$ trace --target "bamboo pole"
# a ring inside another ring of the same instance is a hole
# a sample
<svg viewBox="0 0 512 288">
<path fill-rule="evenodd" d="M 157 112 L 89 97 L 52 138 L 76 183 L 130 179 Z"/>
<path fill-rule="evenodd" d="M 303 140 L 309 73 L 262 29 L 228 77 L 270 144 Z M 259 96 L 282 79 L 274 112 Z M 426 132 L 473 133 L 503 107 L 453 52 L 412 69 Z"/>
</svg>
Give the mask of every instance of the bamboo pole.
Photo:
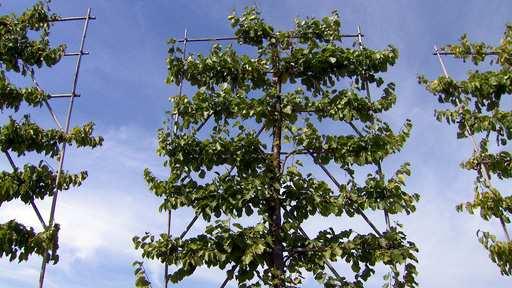
<svg viewBox="0 0 512 288">
<path fill-rule="evenodd" d="M 366 96 L 368 101 L 372 101 L 371 94 L 368 81 L 366 76 L 364 74 L 363 76 L 363 81 L 366 92 Z M 388 233 L 391 229 L 391 223 L 389 214 L 387 210 L 388 209 L 384 209 L 384 217 L 386 226 L 386 230 Z M 382 169 L 382 161 L 378 161 L 376 164 L 377 168 L 377 173 L 381 181 L 385 181 L 384 176 Z M 349 123 L 352 129 L 361 137 L 363 136 L 363 135 L 355 125 L 351 122 Z M 359 50 L 364 48 L 363 40 L 362 37 L 358 37 Z M 359 35 L 362 35 L 360 26 L 357 26 L 357 31 Z M 392 277 L 390 277 L 389 280 L 389 287 L 392 287 Z M 395 264 L 393 267 L 396 268 Z M 390 273 L 392 272 L 391 270 Z"/>
<path fill-rule="evenodd" d="M 177 42 L 208 42 L 227 41 L 232 41 L 237 40 L 240 38 L 233 36 L 224 36 L 222 37 L 208 37 L 196 38 L 178 39 Z M 340 36 L 343 38 L 353 38 L 364 37 L 364 35 L 362 34 L 344 34 Z M 290 37 L 295 39 L 299 37 L 295 36 Z"/>
<path fill-rule="evenodd" d="M 176 135 L 178 126 L 179 115 L 178 111 L 172 114 L 173 119 L 172 124 L 171 139 Z M 167 236 L 171 238 L 172 209 L 169 209 L 167 217 Z M 184 34 L 183 49 L 183 53 L 182 58 L 184 61 L 186 57 L 187 41 L 187 29 L 185 29 Z M 167 288 L 168 286 L 168 272 L 169 266 L 166 262 L 164 265 L 164 287 Z M 178 90 L 178 96 L 182 96 L 183 83 L 183 79 L 181 79 Z M 197 219 L 196 217 L 187 227 L 186 232 L 188 232 Z M 174 98 L 171 98 L 172 105 L 174 109 Z"/>
<path fill-rule="evenodd" d="M 68 135 L 70 128 L 71 117 L 72 113 L 74 104 L 74 99 L 76 94 L 80 69 L 85 43 L 89 22 L 93 18 L 91 15 L 91 9 L 89 8 L 87 12 L 86 16 L 78 20 L 85 20 L 83 28 L 81 40 L 80 45 L 80 55 L 77 56 L 77 59 L 74 76 L 71 96 L 69 102 L 64 133 Z M 59 166 L 57 171 L 56 182 L 56 190 L 53 197 L 51 206 L 49 222 L 48 223 L 48 227 L 52 228 L 54 223 L 57 202 L 59 189 L 59 184 L 62 173 L 65 156 L 67 142 L 63 142 L 61 152 L 59 158 Z M 44 284 L 44 280 L 47 263 L 49 255 L 45 254 L 41 268 L 39 282 L 39 288 L 43 288 Z M 72 21 L 70 20 L 63 20 L 66 21 Z"/>
</svg>

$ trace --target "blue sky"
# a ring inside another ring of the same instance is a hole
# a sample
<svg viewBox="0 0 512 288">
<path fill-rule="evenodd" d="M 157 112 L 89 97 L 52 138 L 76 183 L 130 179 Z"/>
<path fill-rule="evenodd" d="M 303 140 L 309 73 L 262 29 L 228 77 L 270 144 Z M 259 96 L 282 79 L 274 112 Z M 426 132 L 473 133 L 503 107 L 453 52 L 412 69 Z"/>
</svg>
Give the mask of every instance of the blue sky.
<svg viewBox="0 0 512 288">
<path fill-rule="evenodd" d="M 441 72 L 436 58 L 431 55 L 433 45 L 452 43 L 465 31 L 475 40 L 497 43 L 511 14 L 512 1 L 415 1 L 407 0 L 385 1 L 291 1 L 243 1 L 145 0 L 75 1 L 52 0 L 52 10 L 63 16 L 83 15 L 90 6 L 97 19 L 90 26 L 86 48 L 92 55 L 84 57 L 79 86 L 80 95 L 73 117 L 74 124 L 92 120 L 97 124 L 97 132 L 105 138 L 105 146 L 94 151 L 70 151 L 65 168 L 75 171 L 80 168 L 89 170 L 89 179 L 78 191 L 72 190 L 61 194 L 56 216 L 61 226 L 61 263 L 48 268 L 47 287 L 133 287 L 131 262 L 139 257 L 131 246 L 131 237 L 146 231 L 157 233 L 164 231 L 166 217 L 157 213 L 158 202 L 147 189 L 142 177 L 143 167 L 152 168 L 159 175 L 165 174 L 155 153 L 155 132 L 162 124 L 169 106 L 168 97 L 176 93 L 176 88 L 165 85 L 167 38 L 173 37 L 181 38 L 186 27 L 191 37 L 232 34 L 226 18 L 233 8 L 239 11 L 245 6 L 256 3 L 262 11 L 264 18 L 280 30 L 290 28 L 296 16 L 324 16 L 334 9 L 341 11 L 343 32 L 354 33 L 358 24 L 366 35 L 365 42 L 370 48 L 382 48 L 393 43 L 400 51 L 400 60 L 384 78 L 396 82 L 399 99 L 395 108 L 384 117 L 397 129 L 406 117 L 412 119 L 415 128 L 404 151 L 384 162 L 385 170 L 392 171 L 404 161 L 411 161 L 413 174 L 408 181 L 408 189 L 422 195 L 416 214 L 396 219 L 405 225 L 407 234 L 419 247 L 419 282 L 422 287 L 510 287 L 510 280 L 501 276 L 475 238 L 476 229 L 483 228 L 501 234 L 496 223 L 485 223 L 477 217 L 454 212 L 454 205 L 472 197 L 473 174 L 459 169 L 458 164 L 471 153 L 470 142 L 455 139 L 455 130 L 434 121 L 435 99 L 416 83 L 419 72 L 433 78 Z M 19 264 L 12 264 L 0 258 L 0 287 L 35 287 L 40 260 Z M 72 60 L 66 59 L 50 73 L 44 69 L 37 76 L 43 87 L 52 93 L 70 92 Z M 56 24 L 52 37 L 56 43 L 63 41 L 69 44 L 69 51 L 78 49 L 81 26 L 77 24 Z M 0 207 L 0 221 L 16 218 L 34 226 L 38 224 L 32 210 L 16 202 Z M 182 287 L 214 286 L 225 278 L 223 272 L 202 270 Z M 26 0 L 5 0 L 0 7 L 0 14 L 20 11 L 34 2 Z M 311 232 L 318 223 L 342 227 L 347 224 L 346 220 L 314 218 L 306 226 Z M 448 71 L 460 79 L 470 66 L 447 59 Z M 162 266 L 148 262 L 146 267 L 158 288 L 161 284 Z M 191 211 L 178 211 L 174 228 L 181 232 L 191 215 Z M 380 287 L 382 275 L 376 275 L 368 287 Z M 51 124 L 47 113 L 36 114 L 43 123 Z M 307 280 L 305 287 L 320 287 L 312 280 Z M 383 228 L 382 215 L 372 215 Z M 54 104 L 63 116 L 63 102 Z M 0 168 L 8 170 L 7 161 L 1 160 Z M 49 203 L 41 202 L 41 207 L 47 213 Z M 363 227 L 357 218 L 350 225 Z M 200 223 L 193 232 L 198 233 L 205 224 Z M 191 48 L 197 50 L 208 47 L 201 44 Z"/>
</svg>

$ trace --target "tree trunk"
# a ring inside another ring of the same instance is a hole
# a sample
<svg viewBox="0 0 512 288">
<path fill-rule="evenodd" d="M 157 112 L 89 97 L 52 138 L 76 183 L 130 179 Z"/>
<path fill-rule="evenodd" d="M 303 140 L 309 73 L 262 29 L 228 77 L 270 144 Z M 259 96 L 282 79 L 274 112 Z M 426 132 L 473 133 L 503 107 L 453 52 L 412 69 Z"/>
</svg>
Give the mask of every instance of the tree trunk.
<svg viewBox="0 0 512 288">
<path fill-rule="evenodd" d="M 273 130 L 272 160 L 276 178 L 274 179 L 279 185 L 272 185 L 271 188 L 273 197 L 268 201 L 268 209 L 269 217 L 271 221 L 270 226 L 270 231 L 273 243 L 272 247 L 270 263 L 270 267 L 280 272 L 279 283 L 272 286 L 278 288 L 285 287 L 284 283 L 281 283 L 284 278 L 285 273 L 283 249 L 283 245 L 281 237 L 282 220 L 281 213 L 281 205 L 279 197 L 280 193 L 281 153 L 282 140 L 281 97 L 281 80 L 274 75 L 278 91 L 275 100 L 273 109 L 276 115 Z"/>
</svg>

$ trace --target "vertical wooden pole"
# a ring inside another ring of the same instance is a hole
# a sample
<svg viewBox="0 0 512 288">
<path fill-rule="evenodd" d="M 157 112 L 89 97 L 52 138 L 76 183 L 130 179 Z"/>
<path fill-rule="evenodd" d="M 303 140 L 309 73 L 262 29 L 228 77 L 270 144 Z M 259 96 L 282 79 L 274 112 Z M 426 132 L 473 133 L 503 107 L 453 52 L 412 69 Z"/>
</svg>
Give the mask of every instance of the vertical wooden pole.
<svg viewBox="0 0 512 288">
<path fill-rule="evenodd" d="M 76 95 L 79 75 L 81 64 L 82 57 L 84 54 L 84 49 L 85 41 L 89 24 L 91 17 L 91 9 L 89 8 L 85 17 L 80 46 L 80 51 L 77 59 L 74 76 L 73 83 L 72 91 L 69 102 L 66 120 L 64 133 L 68 135 L 70 128 L 71 117 L 74 105 L 74 100 Z M 49 220 L 48 225 L 49 229 L 52 229 L 54 224 L 56 208 L 58 196 L 60 179 L 62 176 L 64 161 L 66 153 L 66 147 L 67 143 L 63 142 L 59 157 L 59 164 L 56 177 L 56 190 L 53 196 L 51 207 Z M 48 254 L 44 254 L 43 261 L 41 267 L 39 281 L 39 288 L 43 288 L 44 284 L 44 280 L 46 268 L 48 260 Z"/>
<path fill-rule="evenodd" d="M 174 137 L 177 132 L 177 122 L 179 119 L 179 115 L 177 112 L 171 115 L 172 119 L 172 125 L 171 138 Z M 173 210 L 169 209 L 167 217 L 167 235 L 170 239 L 171 235 L 172 212 Z M 168 288 L 168 273 L 169 267 L 166 262 L 164 265 L 164 288 Z M 183 50 L 183 59 L 187 58 L 186 57 L 187 39 L 187 30 L 186 28 L 184 33 Z M 178 96 L 182 96 L 183 80 L 182 78 L 179 87 L 178 92 Z M 174 98 L 171 98 L 171 102 L 173 107 L 171 107 L 171 114 L 174 107 Z M 192 224 L 196 221 L 194 220 Z"/>
</svg>

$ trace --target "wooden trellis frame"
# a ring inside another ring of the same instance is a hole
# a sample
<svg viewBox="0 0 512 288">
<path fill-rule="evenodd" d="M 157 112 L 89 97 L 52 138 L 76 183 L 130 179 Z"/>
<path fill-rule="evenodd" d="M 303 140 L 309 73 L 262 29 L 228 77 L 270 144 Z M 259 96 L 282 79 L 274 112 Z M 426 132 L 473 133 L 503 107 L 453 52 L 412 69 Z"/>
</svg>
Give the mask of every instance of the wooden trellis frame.
<svg viewBox="0 0 512 288">
<path fill-rule="evenodd" d="M 455 53 L 438 49 L 436 45 L 434 47 L 433 55 L 437 56 L 440 65 L 444 76 L 449 77 L 447 69 L 442 57 L 444 55 L 451 56 L 455 55 Z M 490 174 L 487 170 L 486 166 L 482 162 L 478 167 L 478 173 L 483 176 L 484 182 L 488 188 L 495 189 L 493 184 L 491 180 Z M 470 139 L 472 144 L 473 153 L 478 154 L 481 152 L 475 136 L 469 127 L 467 127 L 465 132 Z M 502 216 L 499 219 L 504 234 L 508 242 L 512 241 L 506 224 Z M 490 51 L 485 53 L 485 55 L 495 56 L 498 55 L 497 52 Z M 457 103 L 457 109 L 463 109 L 462 103 Z"/>
<path fill-rule="evenodd" d="M 49 99 L 43 102 L 46 107 L 57 128 L 66 134 L 70 131 L 72 113 L 74 107 L 75 99 L 81 96 L 78 92 L 78 84 L 82 60 L 82 56 L 90 54 L 85 49 L 85 42 L 90 21 L 97 19 L 92 14 L 90 7 L 84 16 L 70 17 L 60 17 L 49 22 L 70 22 L 83 21 L 83 28 L 82 30 L 79 51 L 75 52 L 65 52 L 63 57 L 76 57 L 76 64 L 73 72 L 72 87 L 71 92 L 67 93 L 63 93 L 49 94 Z M 45 221 L 43 216 L 37 206 L 35 201 L 31 200 L 30 204 L 43 228 L 52 227 L 55 221 L 55 216 L 58 199 L 58 184 L 63 172 L 67 143 L 63 142 L 59 152 L 58 163 L 56 174 L 56 190 L 52 198 L 52 200 L 48 222 Z M 65 121 L 63 126 L 52 106 L 50 101 L 54 99 L 68 99 L 67 111 L 65 117 Z M 41 266 L 38 287 L 43 288 L 47 264 L 47 255 L 45 255 Z M 29 72 L 34 86 L 39 90 L 44 92 L 45 90 L 40 86 L 35 77 L 34 70 L 30 67 L 26 67 Z M 9 152 L 5 151 L 4 153 L 14 172 L 19 170 Z"/>
<path fill-rule="evenodd" d="M 185 59 L 187 54 L 188 43 L 205 42 L 238 41 L 238 37 L 214 37 L 188 38 L 188 31 L 185 29 L 183 38 L 175 42 L 182 43 L 183 59 Z M 287 157 L 299 154 L 303 155 L 310 156 L 313 161 L 324 173 L 339 190 L 341 184 L 334 176 L 334 175 L 325 165 L 318 163 L 316 155 L 311 151 L 304 149 L 301 151 L 283 152 L 279 153 Z M 357 26 L 357 34 L 344 34 L 340 36 L 343 38 L 352 38 L 356 39 L 359 50 L 364 48 L 363 38 L 366 36 L 361 32 L 360 26 Z M 366 214 L 361 209 L 356 208 L 356 213 L 363 218 L 363 219 L 378 236 L 383 237 L 382 233 Z M 180 114 L 173 112 L 171 106 L 171 122 L 170 127 L 171 139 L 176 135 Z M 190 221 L 183 232 L 178 237 L 183 240 L 200 217 L 196 214 Z M 234 272 L 237 268 L 237 264 L 227 270 L 227 275 L 224 281 L 220 284 L 219 288 L 224 288 L 229 282 L 233 278 Z M 167 236 L 171 237 L 172 233 L 172 209 L 169 209 L 167 217 Z M 326 265 L 333 275 L 341 281 L 342 277 L 330 262 L 326 260 Z M 163 287 L 168 288 L 168 264 L 164 263 L 164 272 Z M 391 224 L 388 212 L 384 210 L 384 218 L 386 225 L 386 231 L 391 230 Z M 352 130 L 359 136 L 365 135 L 356 126 L 353 122 L 348 122 Z M 211 113 L 194 131 L 199 132 L 212 117 Z M 371 95 L 368 81 L 364 79 L 364 83 L 367 93 L 366 97 L 371 99 Z M 384 177 L 381 165 L 381 161 L 377 165 L 377 172 L 381 178 Z M 180 81 L 178 88 L 178 96 L 182 96 L 183 88 L 183 81 Z M 299 231 L 304 237 L 309 238 L 303 227 L 299 226 Z M 262 126 L 257 132 L 255 136 L 259 137 L 264 130 Z M 235 167 L 234 166 L 228 171 L 228 175 L 232 173 Z M 171 97 L 171 104 L 172 106 L 175 98 Z M 280 208 L 287 210 L 284 206 Z M 307 110 L 302 113 L 309 113 Z M 274 73 L 270 71 L 266 73 Z M 286 164 L 284 162 L 283 169 Z M 391 276 L 389 281 L 392 281 Z"/>
</svg>

